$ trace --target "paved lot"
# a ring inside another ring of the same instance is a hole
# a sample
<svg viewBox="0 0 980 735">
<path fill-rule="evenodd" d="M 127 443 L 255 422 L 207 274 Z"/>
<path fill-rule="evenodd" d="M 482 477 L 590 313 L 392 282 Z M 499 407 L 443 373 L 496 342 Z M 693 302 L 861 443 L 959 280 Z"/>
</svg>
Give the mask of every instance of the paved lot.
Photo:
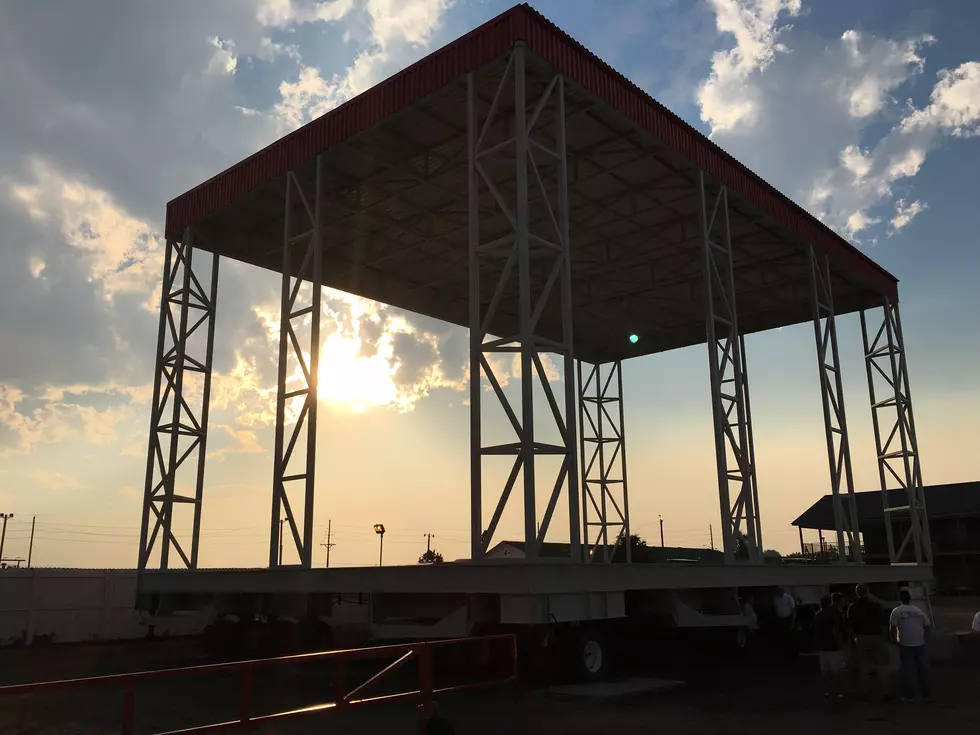
<svg viewBox="0 0 980 735">
<path fill-rule="evenodd" d="M 801 656 L 797 659 L 744 661 L 662 660 L 635 672 L 684 679 L 686 685 L 673 691 L 616 702 L 583 702 L 560 699 L 540 690 L 515 695 L 512 691 L 477 692 L 442 698 L 442 709 L 461 735 L 579 734 L 614 731 L 622 735 L 653 733 L 827 733 L 905 733 L 925 730 L 955 732 L 980 731 L 980 663 L 958 662 L 934 667 L 935 704 L 889 705 L 847 702 L 836 708 L 821 696 L 813 659 Z M 101 674 L 203 662 L 193 641 L 0 651 L 0 684 L 35 679 Z M 20 697 L 0 702 L 0 732 L 11 735 L 89 735 L 119 731 L 120 692 L 108 689 L 76 694 L 49 694 Z M 140 689 L 137 693 L 137 732 L 146 733 L 234 718 L 239 684 L 229 676 L 212 676 Z M 415 733 L 413 704 L 397 701 L 380 707 L 342 713 L 329 713 L 260 728 L 263 733 Z M 311 670 L 276 673 L 256 681 L 257 710 L 264 711 L 303 706 L 329 698 L 330 676 L 328 670 Z"/>
</svg>

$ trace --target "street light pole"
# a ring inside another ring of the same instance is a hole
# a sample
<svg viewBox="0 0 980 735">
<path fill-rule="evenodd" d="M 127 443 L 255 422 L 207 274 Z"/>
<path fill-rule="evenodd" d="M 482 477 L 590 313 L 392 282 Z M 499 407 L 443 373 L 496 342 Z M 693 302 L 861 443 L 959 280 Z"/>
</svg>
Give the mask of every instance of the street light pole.
<svg viewBox="0 0 980 735">
<path fill-rule="evenodd" d="M 383 565 L 383 537 L 385 532 L 385 528 L 383 524 L 375 524 L 374 528 L 375 532 L 379 535 L 380 544 L 379 553 L 379 567 Z"/>
<path fill-rule="evenodd" d="M 2 517 L 3 521 L 2 533 L 0 533 L 0 561 L 2 561 L 3 555 L 3 550 L 5 541 L 5 537 L 7 524 L 8 519 L 14 517 L 14 513 L 0 513 L 0 517 Z"/>
</svg>

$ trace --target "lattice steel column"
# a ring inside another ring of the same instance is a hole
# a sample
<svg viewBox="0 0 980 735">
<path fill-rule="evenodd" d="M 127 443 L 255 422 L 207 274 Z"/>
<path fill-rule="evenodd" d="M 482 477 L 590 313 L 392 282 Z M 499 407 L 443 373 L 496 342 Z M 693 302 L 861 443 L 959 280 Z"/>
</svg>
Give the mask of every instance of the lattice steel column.
<svg viewBox="0 0 980 735">
<path fill-rule="evenodd" d="M 281 520 L 283 515 L 301 567 L 312 567 L 318 377 L 320 341 L 319 332 L 321 306 L 323 230 L 325 213 L 323 204 L 325 168 L 321 155 L 316 162 L 316 179 L 312 198 L 293 171 L 286 175 L 282 290 L 272 512 L 269 557 L 269 567 L 280 567 Z M 302 486 L 302 535 L 295 511 L 298 493 L 290 501 L 290 490 L 297 485 Z M 300 345 L 300 335 L 309 328 L 307 351 Z M 300 306 L 300 296 L 310 299 L 307 306 Z"/>
<path fill-rule="evenodd" d="M 196 568 L 198 564 L 201 515 L 205 466 L 218 276 L 218 256 L 211 253 L 210 284 L 206 292 L 193 268 L 194 231 L 187 227 L 180 237 L 166 239 L 160 315 L 141 526 L 138 569 L 146 569 L 161 531 L 159 567 L 169 569 L 171 549 L 177 554 L 185 568 Z M 174 505 L 190 505 L 194 508 L 189 530 L 190 554 L 186 551 L 188 542 L 179 540 L 182 531 L 174 527 Z M 190 476 L 190 472 L 178 472 L 195 453 L 193 479 L 187 482 L 191 489 L 189 494 L 177 492 L 178 480 Z M 188 375 L 199 376 L 192 380 L 186 380 Z"/>
<path fill-rule="evenodd" d="M 874 339 L 869 339 L 867 311 L 861 311 L 861 324 L 876 446 L 876 450 L 890 563 L 902 562 L 911 541 L 915 563 L 932 563 L 932 549 L 911 400 L 905 351 L 898 302 L 885 298 L 882 308 L 880 324 L 874 333 Z M 893 528 L 893 515 L 907 514 L 909 526 L 896 550 Z M 908 505 L 890 506 L 888 490 L 895 486 L 906 491 Z M 882 423 L 881 411 L 895 415 Z M 883 437 L 882 427 L 890 427 L 888 434 Z"/>
<path fill-rule="evenodd" d="M 857 564 L 862 562 L 857 509 L 854 487 L 835 319 L 832 283 L 829 258 L 811 245 L 806 252 L 810 275 L 814 329 L 830 474 L 839 563 L 847 563 L 847 548 Z"/>
<path fill-rule="evenodd" d="M 750 432 L 746 408 L 747 391 L 736 305 L 736 296 L 726 187 L 719 187 L 716 194 L 709 195 L 702 172 L 700 176 L 700 223 L 703 240 L 703 258 L 706 324 L 710 379 L 725 563 L 735 562 L 736 543 L 743 538 L 750 561 L 761 561 L 761 524 L 755 494 L 755 470 L 752 460 Z M 734 504 L 730 498 L 733 487 L 735 492 Z"/>
<path fill-rule="evenodd" d="M 571 558 L 581 560 L 576 453 L 575 399 L 565 138 L 564 80 L 554 75 L 542 91 L 529 90 L 525 73 L 526 51 L 520 43 L 511 55 L 485 116 L 480 114 L 476 73 L 468 75 L 468 135 L 471 454 L 471 558 L 481 559 L 487 551 L 519 474 L 522 478 L 525 557 L 537 558 L 563 489 L 567 493 Z M 484 445 L 481 406 L 484 375 L 504 411 L 515 441 L 489 446 Z M 483 457 L 504 455 L 515 458 L 488 525 L 483 525 Z M 520 354 L 521 410 L 515 412 L 494 370 L 490 356 L 501 353 Z M 536 456 L 559 456 L 562 460 L 538 526 L 535 492 L 537 478 Z M 541 385 L 561 443 L 548 443 L 535 439 L 534 384 Z M 540 355 L 549 352 L 558 356 L 564 368 L 564 400 L 558 401 Z M 544 337 L 540 328 L 544 314 L 560 320 L 560 339 Z M 498 328 L 505 309 L 517 329 Z"/>
<path fill-rule="evenodd" d="M 579 408 L 580 414 L 580 449 L 582 460 L 583 529 L 585 541 L 589 544 L 587 562 L 600 558 L 605 562 L 612 561 L 617 542 L 621 537 L 626 549 L 626 561 L 631 562 L 631 554 L 622 373 L 621 361 L 605 364 L 589 364 L 578 361 Z"/>
</svg>

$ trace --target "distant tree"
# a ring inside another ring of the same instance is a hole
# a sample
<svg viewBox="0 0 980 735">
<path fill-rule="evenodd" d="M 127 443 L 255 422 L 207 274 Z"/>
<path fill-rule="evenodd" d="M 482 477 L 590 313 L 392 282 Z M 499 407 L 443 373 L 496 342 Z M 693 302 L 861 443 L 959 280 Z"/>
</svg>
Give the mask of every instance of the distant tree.
<svg viewBox="0 0 980 735">
<path fill-rule="evenodd" d="M 626 561 L 625 546 L 625 532 L 621 531 L 617 537 L 613 550 L 613 561 Z M 636 559 L 638 550 L 644 549 L 648 546 L 647 541 L 638 534 L 631 534 L 629 538 L 629 544 L 631 556 Z"/>
<path fill-rule="evenodd" d="M 440 564 L 445 562 L 442 554 L 432 549 L 429 549 L 420 556 L 418 560 L 418 564 Z"/>
<path fill-rule="evenodd" d="M 773 549 L 767 549 L 763 551 L 763 560 L 767 562 L 781 562 L 783 558 L 782 554 L 778 551 Z"/>
</svg>

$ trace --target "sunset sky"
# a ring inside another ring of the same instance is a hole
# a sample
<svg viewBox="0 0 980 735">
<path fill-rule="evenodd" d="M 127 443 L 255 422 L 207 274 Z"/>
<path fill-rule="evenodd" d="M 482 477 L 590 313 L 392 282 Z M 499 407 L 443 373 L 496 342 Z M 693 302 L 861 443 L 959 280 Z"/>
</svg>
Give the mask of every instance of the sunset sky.
<svg viewBox="0 0 980 735">
<path fill-rule="evenodd" d="M 215 0 L 47 2 L 8 0 L 0 5 L 0 512 L 12 513 L 3 557 L 26 557 L 31 517 L 36 515 L 35 566 L 135 566 L 156 332 L 165 202 L 510 7 L 496 0 Z M 976 448 L 980 442 L 980 247 L 980 51 L 976 43 L 980 5 L 969 0 L 541 0 L 535 7 L 625 75 L 820 218 L 900 279 L 901 302 L 925 483 L 980 479 Z M 427 531 L 446 559 L 468 556 L 469 468 L 465 330 L 332 291 L 325 301 L 322 338 L 316 522 L 318 544 L 333 521 L 332 565 L 374 564 L 378 558 L 373 523 L 385 523 L 385 562 L 413 563 L 425 547 Z M 205 566 L 256 566 L 267 562 L 280 283 L 274 275 L 225 260 L 220 286 L 201 563 Z M 632 360 L 624 367 L 633 530 L 654 541 L 662 514 L 667 545 L 708 546 L 710 525 L 720 538 L 705 347 Z M 799 543 L 790 521 L 830 488 L 811 324 L 746 338 L 765 546 L 791 552 Z M 878 488 L 857 315 L 838 320 L 856 485 L 860 491 Z M 521 519 L 515 503 L 496 538 L 521 537 Z"/>
</svg>

